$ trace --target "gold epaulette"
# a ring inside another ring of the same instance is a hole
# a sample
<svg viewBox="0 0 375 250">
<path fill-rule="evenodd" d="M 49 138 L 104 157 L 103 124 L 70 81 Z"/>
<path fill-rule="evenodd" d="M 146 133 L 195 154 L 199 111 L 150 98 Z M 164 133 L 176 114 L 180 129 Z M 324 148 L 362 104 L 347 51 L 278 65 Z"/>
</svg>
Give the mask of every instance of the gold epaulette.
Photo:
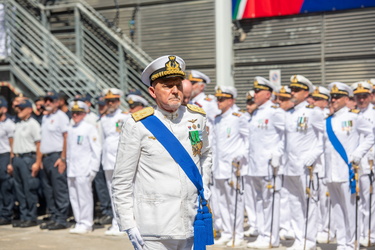
<svg viewBox="0 0 375 250">
<path fill-rule="evenodd" d="M 280 107 L 276 105 L 272 105 L 271 107 L 276 109 Z"/>
<path fill-rule="evenodd" d="M 239 113 L 233 112 L 232 115 L 239 117 L 242 115 Z"/>
<path fill-rule="evenodd" d="M 311 109 L 315 107 L 315 105 L 311 104 L 310 104 L 306 106 L 306 108 L 310 108 Z"/>
<path fill-rule="evenodd" d="M 360 110 L 358 109 L 350 109 L 349 112 L 356 113 L 356 114 L 360 113 Z"/>
<path fill-rule="evenodd" d="M 375 109 L 375 105 L 374 104 L 373 109 Z"/>
<path fill-rule="evenodd" d="M 205 115 L 206 115 L 206 112 L 201 108 L 195 105 L 191 104 L 187 104 L 187 108 L 192 111 Z"/>
<path fill-rule="evenodd" d="M 248 112 L 246 111 L 248 110 L 242 109 L 240 110 L 239 111 L 239 112 L 244 113 Z"/>
<path fill-rule="evenodd" d="M 145 118 L 153 114 L 154 113 L 154 109 L 151 107 L 147 107 L 145 108 L 144 108 L 134 113 L 132 113 L 132 117 L 136 122 Z"/>
<path fill-rule="evenodd" d="M 129 112 L 127 111 L 123 111 L 122 114 L 129 114 Z"/>
</svg>

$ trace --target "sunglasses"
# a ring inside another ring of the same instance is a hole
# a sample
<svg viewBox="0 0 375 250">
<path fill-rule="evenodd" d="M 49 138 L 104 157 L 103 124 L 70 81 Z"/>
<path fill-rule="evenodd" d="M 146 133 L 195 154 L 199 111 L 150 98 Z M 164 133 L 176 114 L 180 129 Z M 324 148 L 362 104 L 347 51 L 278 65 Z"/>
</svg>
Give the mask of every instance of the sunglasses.
<svg viewBox="0 0 375 250">
<path fill-rule="evenodd" d="M 331 94 L 331 99 L 339 99 L 346 96 L 348 95 L 340 94 Z"/>
<path fill-rule="evenodd" d="M 293 92 L 298 93 L 299 92 L 304 90 L 304 89 L 297 87 L 290 87 L 292 93 Z"/>
<path fill-rule="evenodd" d="M 79 111 L 74 111 L 73 110 L 72 115 L 77 115 L 78 116 L 84 114 L 84 112 L 79 112 L 81 111 L 77 112 Z"/>
<path fill-rule="evenodd" d="M 313 97 L 311 98 L 315 101 L 325 100 L 325 99 L 317 97 Z"/>
<path fill-rule="evenodd" d="M 111 98 L 109 99 L 105 99 L 106 103 L 112 102 L 116 102 L 120 100 L 117 98 Z"/>
<path fill-rule="evenodd" d="M 232 98 L 222 97 L 217 97 L 217 101 L 220 102 L 222 102 L 226 100 L 230 99 Z"/>
</svg>

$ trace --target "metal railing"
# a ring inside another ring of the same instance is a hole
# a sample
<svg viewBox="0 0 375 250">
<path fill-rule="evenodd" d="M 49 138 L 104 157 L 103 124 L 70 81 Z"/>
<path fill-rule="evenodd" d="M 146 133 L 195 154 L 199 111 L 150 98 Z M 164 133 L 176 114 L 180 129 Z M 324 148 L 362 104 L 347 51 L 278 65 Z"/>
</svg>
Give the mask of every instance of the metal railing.
<svg viewBox="0 0 375 250">
<path fill-rule="evenodd" d="M 30 91 L 36 95 L 42 95 L 51 90 L 63 91 L 72 99 L 76 93 L 88 93 L 94 96 L 98 94 L 100 89 L 111 87 L 111 86 L 99 78 L 80 60 L 58 40 L 38 21 L 14 0 L 6 0 L 6 23 L 7 31 L 10 41 L 11 52 L 9 59 L 12 73 L 18 77 L 26 86 Z"/>
<path fill-rule="evenodd" d="M 76 1 L 72 0 L 65 1 L 51 6 L 44 6 L 34 0 L 16 0 L 25 2 L 36 10 L 33 11 L 34 15 L 40 24 L 53 31 L 53 25 L 48 21 L 57 12 L 74 13 L 70 19 L 64 21 L 69 23 L 67 26 L 73 27 L 72 35 L 74 40 L 74 52 L 76 57 L 89 69 L 95 73 L 95 77 L 110 86 L 122 89 L 126 93 L 132 89 L 138 89 L 149 102 L 154 103 L 153 99 L 149 96 L 147 87 L 141 82 L 140 77 L 142 71 L 152 59 L 145 52 L 132 42 L 130 38 L 125 35 L 116 27 L 107 27 L 106 19 L 102 16 L 93 8 L 84 1 L 80 0 Z"/>
</svg>

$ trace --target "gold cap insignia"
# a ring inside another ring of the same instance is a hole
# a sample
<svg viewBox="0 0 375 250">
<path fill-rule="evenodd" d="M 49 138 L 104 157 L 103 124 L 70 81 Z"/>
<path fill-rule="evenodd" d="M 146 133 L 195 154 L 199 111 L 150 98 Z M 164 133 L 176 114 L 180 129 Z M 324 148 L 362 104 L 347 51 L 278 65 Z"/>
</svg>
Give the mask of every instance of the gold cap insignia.
<svg viewBox="0 0 375 250">
<path fill-rule="evenodd" d="M 85 109 L 80 107 L 81 106 L 79 106 L 77 101 L 74 101 L 74 103 L 71 109 L 72 112 L 85 112 Z"/>
<path fill-rule="evenodd" d="M 133 104 L 135 102 L 130 98 L 126 101 L 130 104 Z"/>
<path fill-rule="evenodd" d="M 284 86 L 282 86 L 279 92 L 283 94 L 287 93 Z"/>
<path fill-rule="evenodd" d="M 366 88 L 360 83 L 359 83 L 357 87 L 353 92 L 354 94 L 367 93 L 371 93 L 371 90 Z"/>
<path fill-rule="evenodd" d="M 296 75 L 294 75 L 291 81 L 291 83 L 298 83 L 298 80 Z"/>
<path fill-rule="evenodd" d="M 176 56 L 168 56 L 169 60 L 166 64 L 165 62 L 165 66 L 164 70 L 160 71 L 160 70 L 155 71 L 150 77 L 151 81 L 153 81 L 159 78 L 169 76 L 176 76 L 185 77 L 185 73 L 181 70 L 180 64 L 176 61 Z"/>
<path fill-rule="evenodd" d="M 216 97 L 222 97 L 233 98 L 233 95 L 228 93 L 223 92 L 220 87 L 218 87 L 215 94 Z"/>
</svg>

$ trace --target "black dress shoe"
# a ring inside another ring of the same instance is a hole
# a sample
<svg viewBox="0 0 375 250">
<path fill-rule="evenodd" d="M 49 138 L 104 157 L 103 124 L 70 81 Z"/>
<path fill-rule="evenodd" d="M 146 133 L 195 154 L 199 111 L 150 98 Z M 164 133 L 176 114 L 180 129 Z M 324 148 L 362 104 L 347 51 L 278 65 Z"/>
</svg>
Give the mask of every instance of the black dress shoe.
<svg viewBox="0 0 375 250">
<path fill-rule="evenodd" d="M 22 228 L 37 226 L 38 225 L 36 221 L 26 221 L 20 224 L 21 229 Z"/>
<path fill-rule="evenodd" d="M 53 224 L 49 226 L 48 227 L 49 230 L 55 230 L 66 229 L 67 227 L 67 226 L 60 224 L 56 222 L 56 223 Z"/>
<path fill-rule="evenodd" d="M 22 223 L 27 222 L 22 220 L 20 221 L 12 221 L 12 226 L 15 227 L 20 227 Z"/>
<path fill-rule="evenodd" d="M 40 226 L 40 229 L 48 229 L 49 226 L 55 224 L 55 222 L 51 220 L 51 221 L 44 223 L 43 222 Z"/>
<path fill-rule="evenodd" d="M 4 218 L 0 218 L 0 225 L 7 225 L 11 224 L 11 220 L 8 220 Z"/>
</svg>

